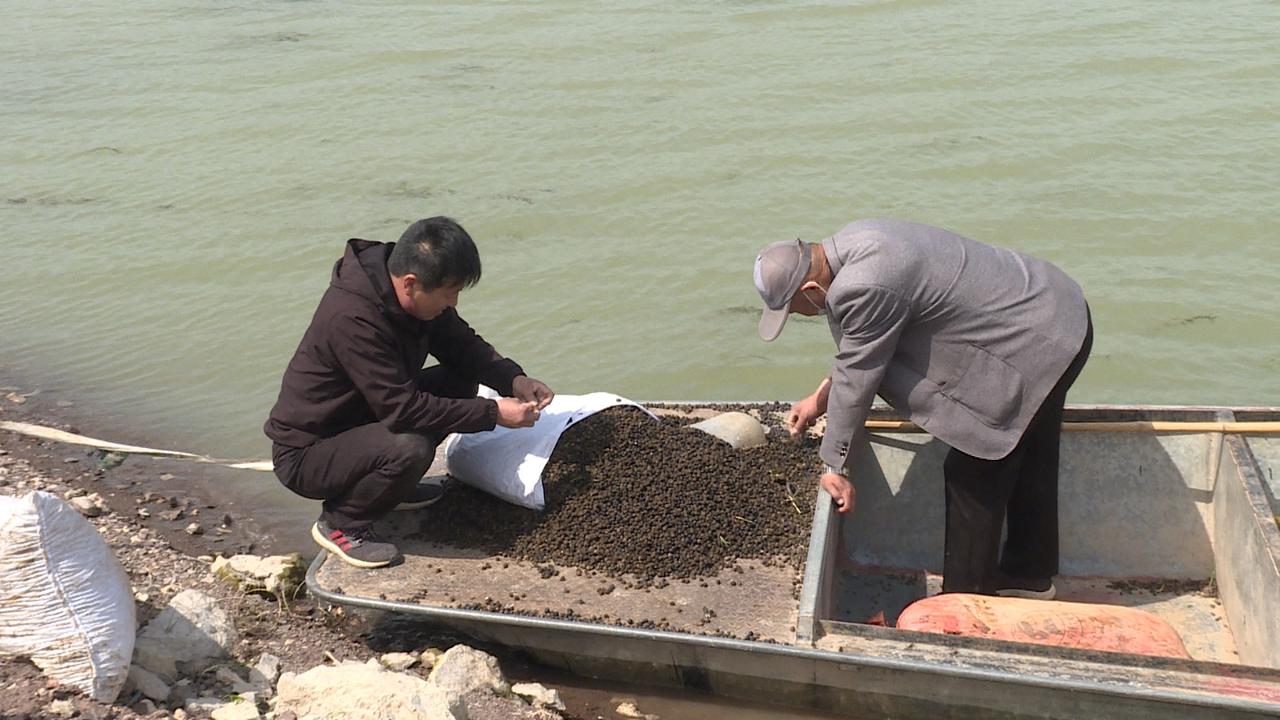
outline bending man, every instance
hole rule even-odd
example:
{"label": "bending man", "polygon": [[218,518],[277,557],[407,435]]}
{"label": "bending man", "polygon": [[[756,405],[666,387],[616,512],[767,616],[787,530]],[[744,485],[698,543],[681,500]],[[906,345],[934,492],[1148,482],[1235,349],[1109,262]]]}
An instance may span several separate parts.
{"label": "bending man", "polygon": [[[766,306],[759,325],[761,338],[770,342],[780,334],[789,313],[826,316],[837,350],[831,372],[811,395],[795,403],[787,419],[790,432],[800,434],[825,413],[828,419],[819,454],[826,466],[820,480],[842,514],[854,508],[855,488],[849,477],[850,449],[857,446],[875,394],[951,448],[944,463],[946,517],[943,591],[1053,598],[1058,564],[1057,486],[1060,432],[1065,396],[1088,358],[1092,342],[1091,316],[1079,285],[1050,263],[929,226],[893,220],[861,220],[817,244],[789,240],[764,247],[755,262],[754,282]],[[1007,517],[1008,532],[1002,553],[999,540]]]}

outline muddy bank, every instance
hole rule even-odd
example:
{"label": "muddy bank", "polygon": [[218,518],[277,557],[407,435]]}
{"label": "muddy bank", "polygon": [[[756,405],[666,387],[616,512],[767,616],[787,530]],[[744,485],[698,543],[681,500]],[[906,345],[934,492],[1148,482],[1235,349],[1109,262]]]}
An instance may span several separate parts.
{"label": "muddy bank", "polygon": [[[100,494],[111,511],[130,518],[187,555],[251,553],[270,554],[300,550],[281,542],[269,516],[264,519],[261,507],[224,491],[231,477],[243,477],[246,472],[186,460],[106,452],[81,446],[50,442],[0,431],[0,446],[12,457],[30,462],[33,468],[73,487]],[[19,386],[0,376],[0,420],[31,423],[115,441],[129,442],[132,438],[120,438],[111,417],[98,417],[56,392]],[[262,482],[275,482],[270,473],[260,473]]]}
{"label": "muddy bank", "polygon": [[[314,601],[304,593],[285,599],[241,592],[215,578],[209,570],[216,557],[244,553],[267,555],[279,550],[245,507],[190,489],[187,473],[209,470],[179,461],[132,456],[126,458],[0,431],[0,494],[20,497],[37,490],[68,500],[81,500],[82,513],[99,533],[129,576],[139,628],[153,619],[181,592],[194,589],[215,599],[233,619],[239,634],[227,663],[238,668],[252,667],[264,653],[279,659],[282,672],[301,673],[318,666],[374,659],[391,652],[416,653],[453,646],[468,639],[434,627],[398,622],[382,613],[354,612]],[[116,720],[199,717],[202,713],[183,709],[187,698],[226,695],[225,680],[210,672],[186,678],[168,701],[152,701],[136,690],[121,693],[114,703],[102,703],[52,682],[25,658],[0,659],[0,716],[10,719],[90,718]],[[42,424],[78,432],[83,429],[47,414],[41,404],[10,390],[0,394],[0,419]],[[537,681],[535,671],[513,656],[498,652],[508,678]],[[566,692],[570,719],[584,705]],[[86,434],[100,437],[111,433],[83,427]],[[172,488],[166,492],[143,488]],[[207,477],[216,478],[216,468]]]}

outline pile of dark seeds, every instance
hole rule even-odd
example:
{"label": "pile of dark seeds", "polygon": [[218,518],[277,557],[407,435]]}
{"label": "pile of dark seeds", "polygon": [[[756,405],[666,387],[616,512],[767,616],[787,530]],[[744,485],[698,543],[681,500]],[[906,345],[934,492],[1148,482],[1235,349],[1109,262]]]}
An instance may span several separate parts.
{"label": "pile of dark seeds", "polygon": [[656,420],[633,407],[615,407],[596,414],[565,430],[543,474],[545,511],[537,512],[515,506],[459,483],[424,517],[419,538],[537,563],[563,564],[617,576],[628,575],[639,585],[663,584],[665,578],[693,578],[713,574],[743,558],[800,566],[806,550],[820,464],[815,441],[795,443],[777,439],[786,434],[775,427],[772,442],[761,448],[740,450],[671,418]]}

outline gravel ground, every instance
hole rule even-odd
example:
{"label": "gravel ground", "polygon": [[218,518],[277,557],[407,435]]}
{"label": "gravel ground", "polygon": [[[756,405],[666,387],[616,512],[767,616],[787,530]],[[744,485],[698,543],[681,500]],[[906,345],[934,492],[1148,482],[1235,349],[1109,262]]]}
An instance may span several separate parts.
{"label": "gravel ground", "polygon": [[[286,605],[258,595],[244,595],[215,580],[207,570],[215,555],[251,550],[265,554],[270,548],[257,548],[250,528],[235,529],[235,518],[228,521],[215,504],[196,497],[133,492],[133,475],[152,463],[140,458],[132,468],[112,467],[114,460],[99,453],[0,432],[0,494],[21,496],[38,489],[65,498],[99,492],[108,508],[105,513],[89,519],[110,547],[130,578],[140,625],[150,620],[180,591],[194,587],[218,599],[233,616],[242,637],[233,658],[250,666],[263,651],[280,657],[284,669],[298,672],[326,662],[327,656],[364,659],[375,654],[366,644],[367,632],[363,620],[347,616],[341,609],[320,607],[303,596]],[[37,669],[26,660],[0,660],[0,714],[7,718],[85,717],[102,718],[168,717],[169,713],[127,696],[112,704],[98,703],[71,691],[50,685]],[[184,527],[200,518],[215,518],[205,535],[188,535]],[[160,515],[183,508],[185,517],[166,522]],[[0,417],[16,419],[11,409]]]}
{"label": "gravel ground", "polygon": [[[160,612],[177,592],[195,588],[217,599],[233,617],[241,638],[232,659],[249,667],[264,651],[280,658],[283,671],[301,672],[333,660],[366,660],[387,652],[419,652],[430,647],[445,648],[467,640],[435,629],[372,613],[351,613],[342,608],[316,603],[304,594],[284,604],[264,596],[242,594],[211,577],[208,569],[215,556],[249,552],[260,555],[272,555],[270,536],[260,531],[250,516],[227,511],[217,500],[184,491],[195,486],[184,474],[202,472],[202,466],[186,462],[137,456],[122,458],[101,452],[0,431],[0,495],[21,496],[38,489],[65,498],[99,494],[107,510],[88,520],[108,543],[130,578],[140,627]],[[6,720],[86,718],[101,720],[174,717],[172,709],[153,705],[136,693],[119,697],[114,704],[101,703],[51,682],[27,659],[0,659],[0,717]],[[33,402],[14,402],[23,395],[0,391],[0,419],[41,424],[75,432],[81,429],[57,421]],[[511,681],[537,681],[536,670],[491,648],[480,647],[497,655]],[[194,696],[215,688],[212,677],[194,678]],[[202,525],[201,534],[190,534],[185,530],[192,522]],[[566,717],[576,717],[571,696],[564,697],[571,709]]]}

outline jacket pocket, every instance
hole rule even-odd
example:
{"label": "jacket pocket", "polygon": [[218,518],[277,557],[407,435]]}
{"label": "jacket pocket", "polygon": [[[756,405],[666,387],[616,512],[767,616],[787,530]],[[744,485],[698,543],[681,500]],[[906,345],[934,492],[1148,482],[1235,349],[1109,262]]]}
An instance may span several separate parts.
{"label": "jacket pocket", "polygon": [[940,392],[955,402],[963,406],[980,421],[993,428],[1003,428],[1017,416],[1021,407],[1024,384],[1024,378],[1019,370],[977,345],[967,344],[965,352],[966,358],[962,363],[963,371]]}

